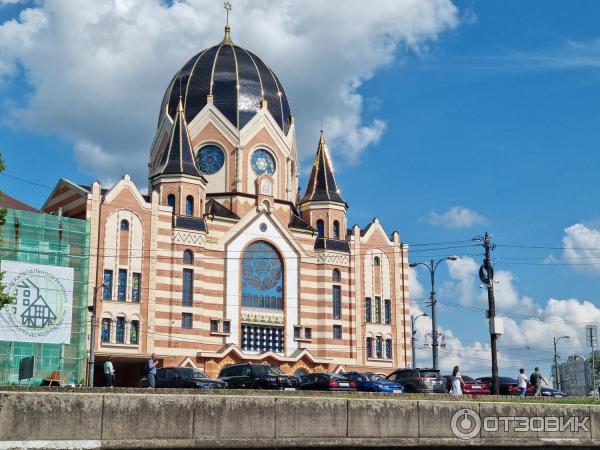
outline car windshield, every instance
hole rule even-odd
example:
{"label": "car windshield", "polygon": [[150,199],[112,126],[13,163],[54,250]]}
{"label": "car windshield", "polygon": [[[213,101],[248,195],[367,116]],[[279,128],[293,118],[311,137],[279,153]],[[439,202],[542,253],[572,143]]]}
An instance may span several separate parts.
{"label": "car windshield", "polygon": [[476,380],[474,379],[473,378],[468,376],[462,375],[462,377],[463,381],[467,381],[472,382]]}
{"label": "car windshield", "polygon": [[364,376],[370,381],[386,381],[385,377],[379,374],[371,373],[365,373]]}
{"label": "car windshield", "polygon": [[512,384],[516,383],[516,380],[508,377],[499,377],[499,382],[501,383],[508,384]]}
{"label": "car windshield", "polygon": [[257,375],[285,375],[279,368],[272,366],[264,365],[260,365],[258,366],[253,366],[253,370],[256,376]]}
{"label": "car windshield", "polygon": [[188,379],[196,379],[209,378],[205,373],[197,369],[187,368],[180,368],[179,370],[182,377]]}
{"label": "car windshield", "polygon": [[434,370],[424,370],[420,371],[420,377],[427,378],[436,378],[439,376],[439,372]]}
{"label": "car windshield", "polygon": [[337,374],[329,374],[329,377],[332,379],[340,381],[348,381],[349,379],[341,375]]}

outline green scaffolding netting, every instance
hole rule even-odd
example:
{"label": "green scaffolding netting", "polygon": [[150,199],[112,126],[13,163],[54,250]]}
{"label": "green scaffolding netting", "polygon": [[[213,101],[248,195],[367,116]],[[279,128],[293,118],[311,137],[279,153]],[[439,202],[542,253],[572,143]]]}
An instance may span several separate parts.
{"label": "green scaffolding netting", "polygon": [[0,341],[0,384],[18,384],[19,364],[22,358],[34,356],[34,377],[31,384],[41,384],[53,374],[59,374],[61,385],[83,383],[85,379],[87,339],[87,322],[88,318],[87,301],[89,257],[89,221],[26,211],[7,209],[6,222],[1,231],[0,260],[26,262],[37,264],[73,267],[74,271],[72,324],[70,345],[5,341]]}

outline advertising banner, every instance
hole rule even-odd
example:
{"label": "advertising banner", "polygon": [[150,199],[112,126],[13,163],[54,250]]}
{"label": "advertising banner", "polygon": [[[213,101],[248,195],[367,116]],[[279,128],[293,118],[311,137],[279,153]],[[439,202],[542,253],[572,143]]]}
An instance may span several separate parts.
{"label": "advertising banner", "polygon": [[7,291],[13,298],[13,302],[5,306],[0,312],[0,340],[8,341],[42,343],[69,344],[71,336],[74,269],[69,267],[42,265],[12,261],[0,261],[0,271],[4,272],[4,280]]}

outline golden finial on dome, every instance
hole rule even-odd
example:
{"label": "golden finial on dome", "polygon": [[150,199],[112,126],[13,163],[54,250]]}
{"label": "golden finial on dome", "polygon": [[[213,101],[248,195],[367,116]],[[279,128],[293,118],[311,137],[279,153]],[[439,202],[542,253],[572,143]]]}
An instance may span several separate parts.
{"label": "golden finial on dome", "polygon": [[229,17],[229,13],[232,9],[232,5],[230,1],[225,1],[224,4],[224,8],[226,11],[226,19],[225,34],[222,43],[225,44],[233,44],[230,34]]}

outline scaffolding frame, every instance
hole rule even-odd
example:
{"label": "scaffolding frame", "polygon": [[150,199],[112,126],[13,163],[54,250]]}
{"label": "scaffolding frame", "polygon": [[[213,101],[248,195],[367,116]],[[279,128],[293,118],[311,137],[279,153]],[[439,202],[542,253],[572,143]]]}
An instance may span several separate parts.
{"label": "scaffolding frame", "polygon": [[52,344],[10,341],[0,341],[0,385],[17,384],[20,359],[34,355],[35,360],[33,384],[40,384],[52,377],[59,377],[61,385],[78,385],[85,384],[88,322],[88,307],[89,246],[90,226],[89,221],[21,210],[8,209],[5,223],[1,230],[0,261],[15,261],[46,265],[73,267],[74,272],[71,339],[69,344]]}

